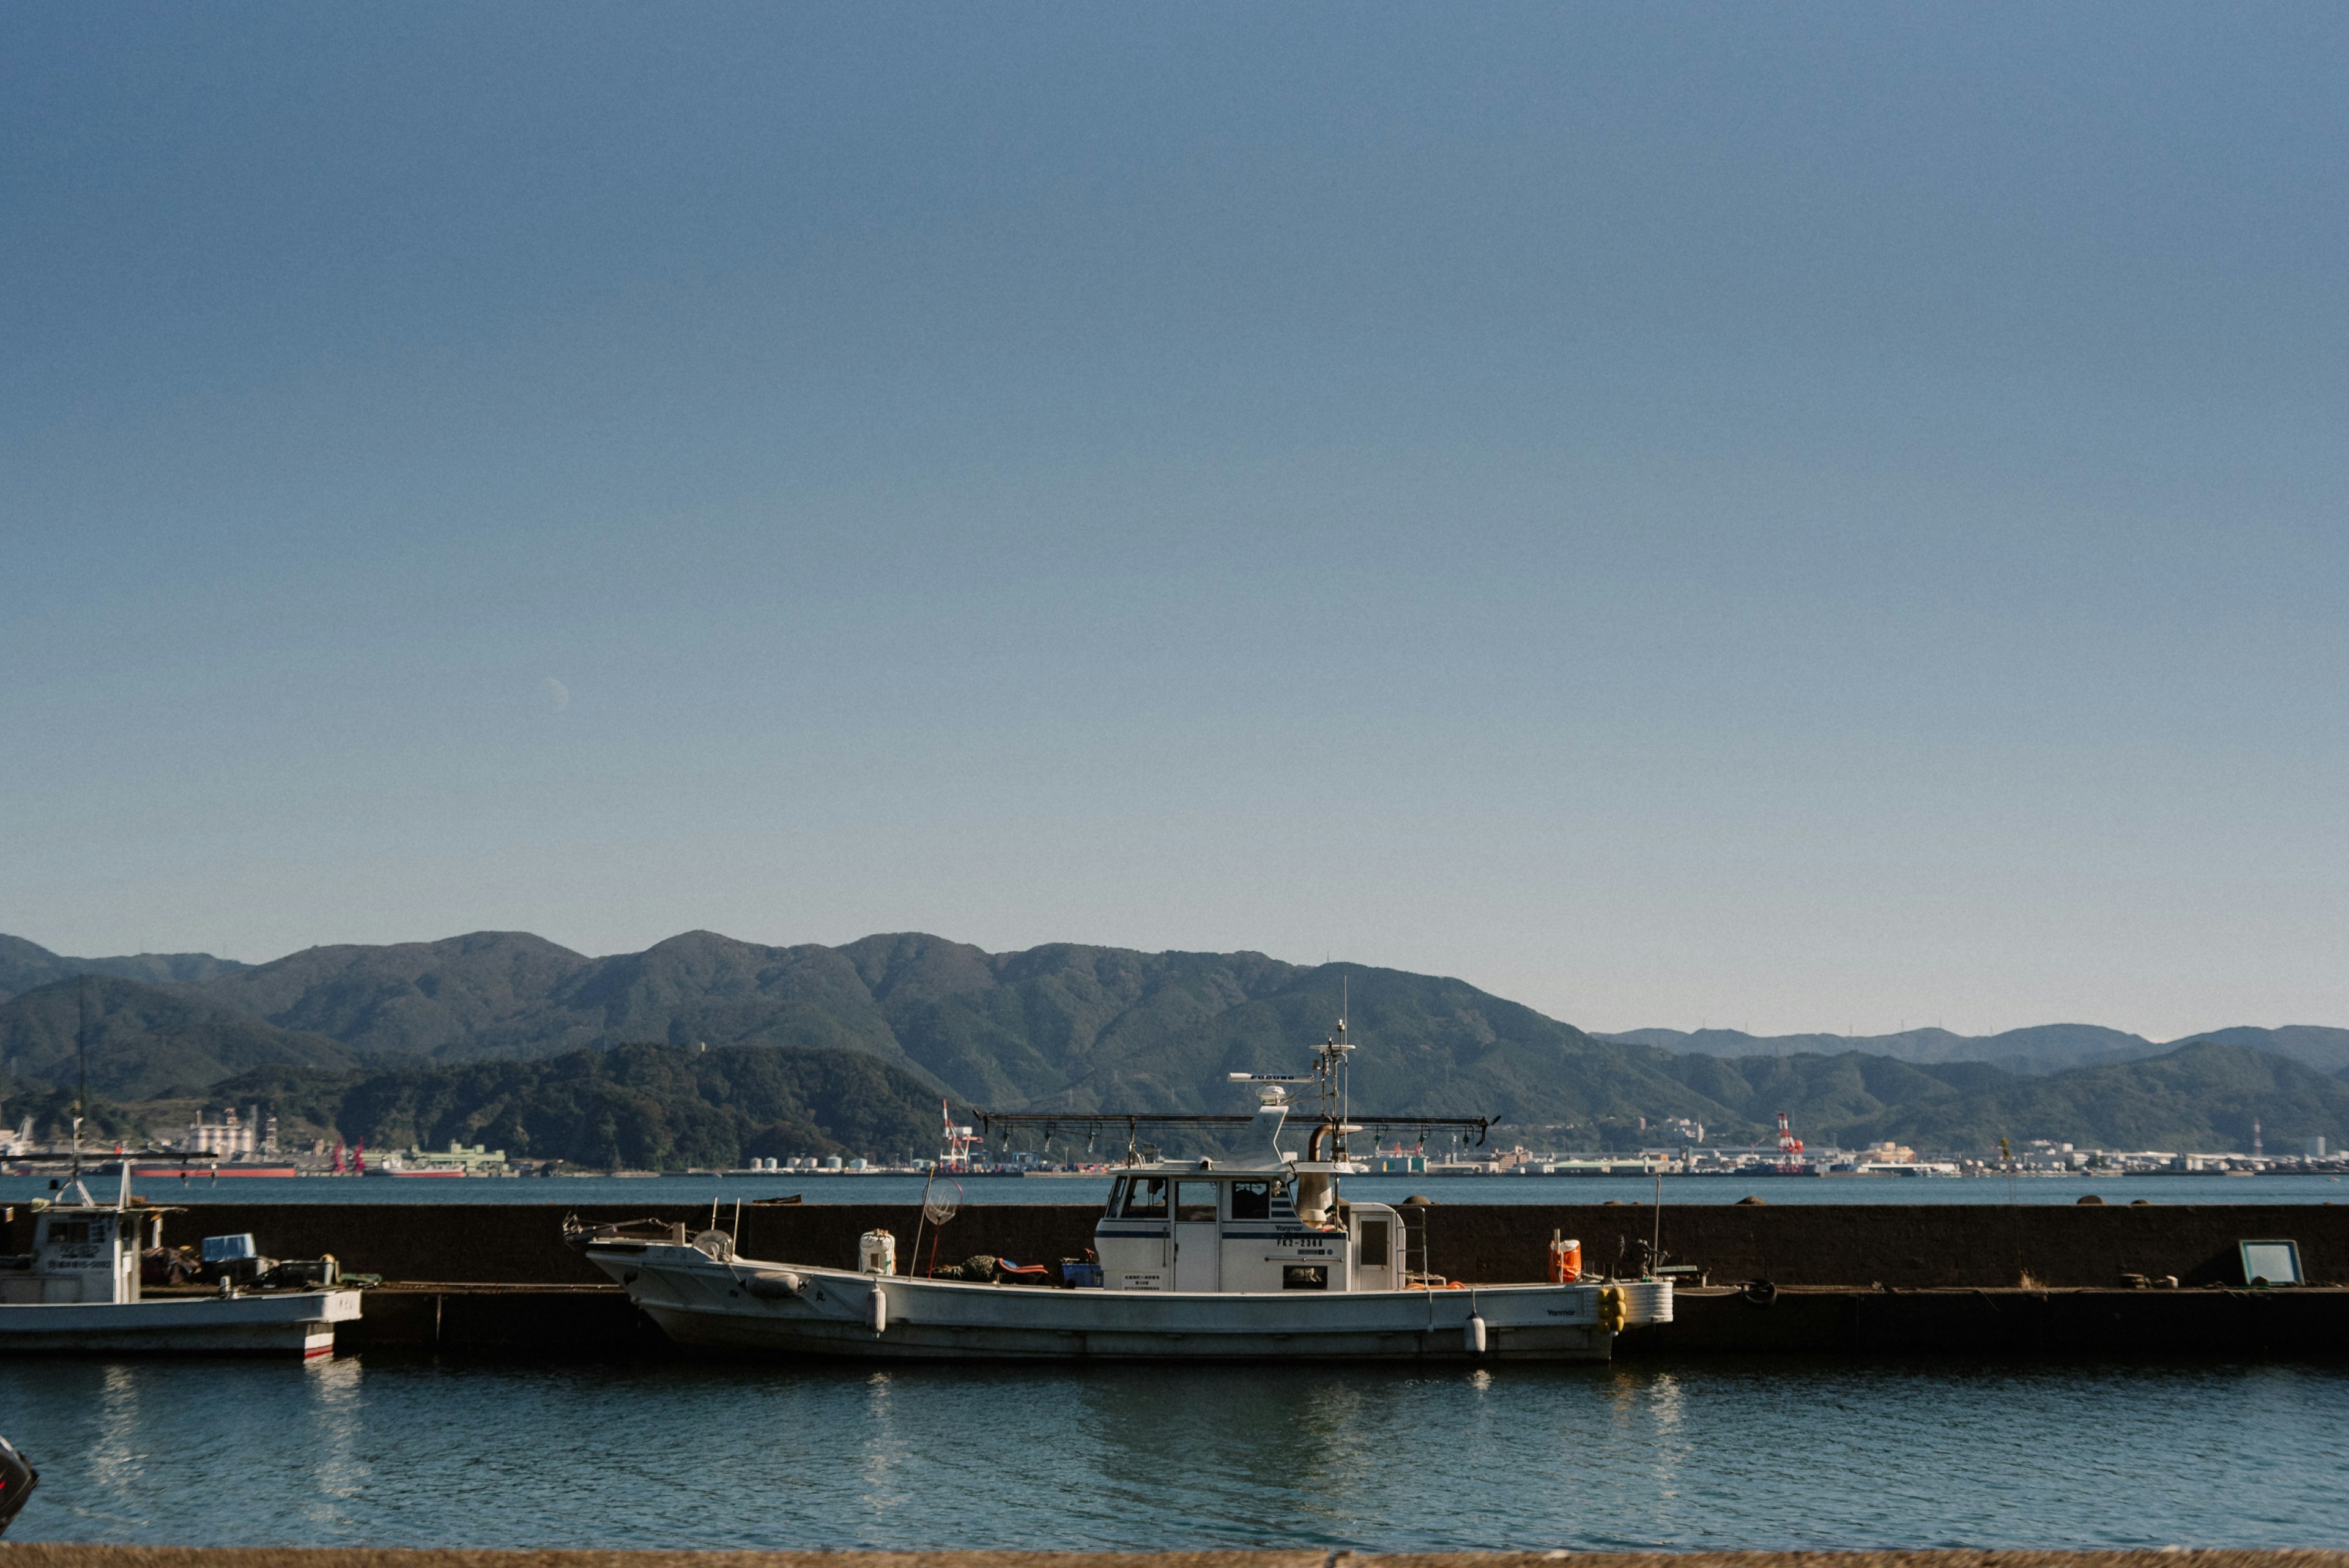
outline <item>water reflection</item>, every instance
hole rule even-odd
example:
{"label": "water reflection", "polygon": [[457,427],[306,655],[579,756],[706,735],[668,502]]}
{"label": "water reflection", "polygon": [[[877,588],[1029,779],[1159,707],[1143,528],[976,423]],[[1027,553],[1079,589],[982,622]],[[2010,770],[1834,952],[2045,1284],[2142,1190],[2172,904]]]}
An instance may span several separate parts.
{"label": "water reflection", "polygon": [[905,1437],[895,1428],[894,1374],[877,1370],[865,1377],[862,1435],[864,1501],[873,1515],[867,1530],[877,1534],[896,1504],[902,1501],[899,1478],[907,1467]]}
{"label": "water reflection", "polygon": [[372,1478],[372,1469],[357,1448],[364,1413],[363,1377],[358,1361],[324,1358],[305,1366],[302,1387],[309,1397],[302,1415],[312,1460],[312,1488],[290,1501],[294,1511],[315,1539],[349,1539],[355,1527],[350,1504],[361,1496]]}
{"label": "water reflection", "polygon": [[88,1459],[90,1477],[110,1507],[123,1508],[135,1497],[141,1459],[139,1386],[135,1366],[111,1364],[96,1369],[99,1382],[97,1391],[98,1433]]}
{"label": "water reflection", "polygon": [[310,1368],[226,1363],[32,1364],[0,1366],[0,1411],[46,1478],[16,1531],[28,1539],[507,1546],[606,1544],[611,1500],[626,1499],[630,1544],[683,1547],[1195,1547],[1302,1545],[1362,1548],[2306,1544],[2349,1535],[2349,1504],[2333,1483],[2349,1455],[2349,1376],[2309,1368],[1967,1370],[1690,1364],[1677,1366],[895,1368],[765,1366],[519,1367],[346,1360]]}

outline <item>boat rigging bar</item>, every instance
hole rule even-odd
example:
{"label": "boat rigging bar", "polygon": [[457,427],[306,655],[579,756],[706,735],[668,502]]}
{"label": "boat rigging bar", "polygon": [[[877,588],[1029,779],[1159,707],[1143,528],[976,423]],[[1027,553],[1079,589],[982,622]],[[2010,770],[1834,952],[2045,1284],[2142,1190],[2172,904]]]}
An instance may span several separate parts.
{"label": "boat rigging bar", "polygon": [[[1038,1126],[1049,1132],[1082,1130],[1092,1134],[1123,1126],[1131,1137],[1142,1127],[1199,1126],[1246,1127],[1259,1119],[1248,1114],[1005,1112],[973,1109],[971,1115],[987,1132]],[[1483,1144],[1494,1117],[1425,1116],[1374,1116],[1356,1114],[1348,1118],[1349,1130],[1368,1130],[1380,1133],[1454,1128],[1475,1132],[1473,1146]]]}

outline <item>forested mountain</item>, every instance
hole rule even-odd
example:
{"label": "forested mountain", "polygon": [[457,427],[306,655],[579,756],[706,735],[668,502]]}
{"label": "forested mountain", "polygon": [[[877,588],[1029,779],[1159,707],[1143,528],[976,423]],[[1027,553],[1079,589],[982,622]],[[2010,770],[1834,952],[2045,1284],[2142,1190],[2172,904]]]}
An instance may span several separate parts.
{"label": "forested mountain", "polygon": [[1922,1065],[1860,1053],[1723,1058],[1691,1054],[1668,1058],[1672,1075],[1737,1117],[1723,1127],[1763,1123],[1785,1108],[1806,1142],[1852,1147],[1889,1138],[1923,1149],[1988,1151],[2004,1136],[2017,1141],[2042,1137],[2112,1149],[2248,1150],[2257,1116],[2270,1152],[2298,1153],[2303,1138],[2322,1135],[2336,1148],[2349,1134],[2349,1083],[2251,1047],[2197,1043],[2150,1058],[2023,1077],[1982,1062]]}
{"label": "forested mountain", "polygon": [[378,1150],[408,1147],[445,1147],[450,1140],[498,1147],[516,1159],[559,1159],[595,1168],[732,1168],[754,1158],[842,1153],[897,1160],[936,1151],[940,1107],[925,1085],[861,1052],[736,1046],[708,1050],[633,1044],[523,1062],[408,1064],[369,1074],[268,1067],[221,1083],[214,1091],[224,1101],[266,1103],[285,1118]]}
{"label": "forested mountain", "polygon": [[202,953],[152,954],[89,959],[61,956],[21,938],[0,935],[0,1001],[74,975],[90,973],[155,983],[202,981],[245,968],[242,963]]}
{"label": "forested mountain", "polygon": [[1356,1081],[1365,1101],[1402,1097],[1425,1109],[1477,1106],[1516,1119],[1558,1122],[1695,1110],[1694,1099],[1653,1067],[1568,1026],[1455,981],[1346,965],[1303,968],[1254,954],[1153,953],[1063,944],[1002,955],[920,934],[874,936],[843,947],[765,947],[696,931],[637,953],[594,961],[523,933],[481,933],[429,944],[316,949],[200,984],[194,993],[295,1033],[326,1034],[357,1050],[452,1059],[529,1057],[585,1045],[649,1041],[860,1049],[971,1104],[1203,1109],[1228,1071],[1292,1069],[1333,1024],[1350,979],[1361,1053]]}
{"label": "forested mountain", "polygon": [[[1355,1105],[1370,1114],[1486,1114],[1547,1144],[1624,1147],[1651,1140],[1640,1118],[1694,1117],[1720,1142],[1758,1139],[1783,1108],[1814,1144],[1896,1138],[1940,1148],[1988,1148],[2001,1136],[2136,1147],[2244,1147],[2254,1114],[2277,1148],[2316,1133],[2340,1139],[2342,1084],[2277,1056],[2269,1046],[2322,1057],[2339,1030],[2222,1031],[2230,1044],[2168,1048],[2118,1032],[2060,1024],[1973,1043],[2008,1047],[2001,1064],[1849,1051],[1837,1036],[1795,1037],[1737,1055],[1718,1054],[1747,1037],[1726,1031],[1599,1038],[1455,980],[1346,964],[1295,966],[1257,954],[1151,953],[1061,943],[1004,955],[922,934],[879,935],[841,947],[767,947],[693,931],[638,953],[593,960],[527,934],[488,932],[429,943],[312,949],[261,966],[213,969],[175,958],[194,978],[172,984],[98,978],[90,1070],[97,1092],[127,1101],[200,1095],[234,1100],[226,1079],[268,1065],[309,1067],[346,1079],[473,1063],[539,1065],[518,1078],[449,1078],[456,1085],[512,1082],[516,1106],[559,1100],[565,1074],[596,1079],[595,1050],[637,1044],[852,1053],[885,1070],[908,1113],[943,1095],[965,1105],[1087,1111],[1237,1109],[1246,1101],[1226,1074],[1297,1069],[1333,1024],[1350,991]],[[0,1005],[0,1068],[27,1085],[68,1083],[78,981],[55,978]],[[108,961],[66,960],[23,942],[0,950],[16,978]],[[1956,1054],[1962,1037],[1918,1031],[1894,1039],[1912,1056]],[[2095,1065],[2046,1071],[2067,1052],[2101,1056]],[[801,1125],[761,1110],[758,1126]],[[1786,1050],[1818,1039],[1837,1050]]]}
{"label": "forested mountain", "polygon": [[92,1093],[119,1100],[147,1100],[202,1095],[224,1077],[268,1064],[347,1069],[358,1064],[358,1054],[329,1037],[283,1030],[246,1014],[212,1003],[191,988],[167,988],[101,976],[60,980],[0,1002],[0,1075],[64,1088],[76,1082],[76,1044],[86,991],[88,1004],[88,1076]]}
{"label": "forested mountain", "polygon": [[1966,1036],[1932,1027],[1884,1035],[1796,1034],[1758,1037],[1737,1030],[1708,1029],[1692,1032],[1649,1028],[1597,1036],[1610,1042],[1652,1045],[1674,1052],[1739,1057],[1812,1053],[1830,1055],[1857,1051],[1917,1064],[1990,1062],[2020,1075],[2044,1074],[2083,1065],[2153,1057],[2196,1042],[2247,1045],[2290,1058],[2324,1074],[2349,1070],[2349,1029],[2303,1025],[2277,1028],[2241,1026],[2195,1033],[2164,1044],[2125,1032],[2084,1023],[2032,1026],[1987,1036]]}
{"label": "forested mountain", "polygon": [[2185,1042],[2247,1046],[2285,1056],[2324,1073],[2339,1075],[2349,1071],[2349,1029],[2308,1025],[2297,1025],[2271,1028],[2240,1026],[2197,1033]]}
{"label": "forested mountain", "polygon": [[565,983],[597,966],[595,961],[528,933],[481,932],[431,942],[315,947],[214,980],[200,987],[208,999],[267,1020],[279,1027],[324,1033],[364,1050],[463,1058],[546,1054],[599,1041],[601,1022],[575,1014],[564,1003]]}

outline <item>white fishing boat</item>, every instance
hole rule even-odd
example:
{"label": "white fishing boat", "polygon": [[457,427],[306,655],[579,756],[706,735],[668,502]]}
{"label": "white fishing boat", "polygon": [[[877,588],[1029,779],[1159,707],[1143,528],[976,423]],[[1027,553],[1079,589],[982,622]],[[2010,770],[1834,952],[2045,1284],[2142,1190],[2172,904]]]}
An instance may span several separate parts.
{"label": "white fishing boat", "polygon": [[33,1251],[22,1255],[0,1255],[0,1356],[36,1354],[254,1354],[307,1357],[332,1354],[335,1323],[360,1316],[360,1293],[348,1290],[223,1291],[148,1295],[141,1282],[141,1231],[152,1228],[150,1245],[160,1245],[162,1219],[172,1208],[133,1204],[127,1168],[117,1202],[98,1202],[78,1178],[71,1181],[62,1200],[35,1204]]}
{"label": "white fishing boat", "polygon": [[[82,1179],[81,1109],[87,1098],[86,1071],[72,1112],[72,1166],[58,1199],[33,1202],[31,1251],[0,1255],[0,1355],[248,1354],[316,1356],[333,1353],[335,1323],[360,1316],[360,1293],[349,1290],[239,1290],[229,1282],[216,1292],[147,1294],[142,1282],[142,1231],[151,1228],[146,1245],[160,1249],[163,1216],[181,1210],[133,1201],[133,1157],[124,1154],[116,1163],[120,1186],[115,1202],[96,1200]],[[77,1057],[86,1056],[88,993],[85,982]]]}
{"label": "white fishing boat", "polygon": [[334,1324],[360,1315],[359,1293],[355,1291],[234,1291],[147,1295],[140,1278],[141,1231],[151,1227],[158,1246],[163,1216],[178,1210],[131,1203],[130,1179],[126,1169],[117,1202],[98,1202],[78,1179],[67,1188],[64,1200],[36,1205],[33,1250],[22,1255],[0,1255],[0,1355],[54,1353],[328,1355],[334,1350]]}
{"label": "white fishing boat", "polygon": [[[1671,1321],[1673,1297],[1668,1279],[1464,1283],[1431,1275],[1411,1265],[1411,1237],[1398,1209],[1342,1199],[1340,1182],[1370,1168],[1346,1158],[1346,1136],[1374,1128],[1481,1119],[1426,1117],[1347,1119],[1343,1022],[1308,1077],[1232,1076],[1257,1087],[1261,1104],[1254,1116],[1185,1117],[1029,1114],[989,1117],[993,1123],[1255,1123],[1269,1133],[1268,1155],[1257,1159],[1143,1160],[1130,1148],[1093,1231],[1098,1274],[1085,1284],[916,1277],[895,1273],[894,1239],[872,1235],[855,1269],[743,1258],[722,1230],[688,1237],[685,1226],[567,1226],[573,1241],[678,1344],[713,1350],[916,1359],[1187,1358],[1605,1361],[1624,1328]],[[1291,1084],[1318,1085],[1322,1105],[1301,1155],[1279,1147]]]}

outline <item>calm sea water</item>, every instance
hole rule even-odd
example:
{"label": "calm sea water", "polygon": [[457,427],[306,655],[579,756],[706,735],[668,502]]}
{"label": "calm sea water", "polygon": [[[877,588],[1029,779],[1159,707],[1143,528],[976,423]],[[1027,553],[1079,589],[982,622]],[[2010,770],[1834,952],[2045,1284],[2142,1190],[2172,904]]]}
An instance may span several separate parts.
{"label": "calm sea water", "polygon": [[1935,1369],[1774,1365],[1463,1369],[1166,1368],[552,1367],[343,1359],[311,1365],[46,1362],[0,1365],[0,1426],[42,1469],[43,1482],[11,1538],[191,1543],[767,1548],[1355,1546],[1367,1549],[2340,1545],[2349,1536],[2349,1375],[2310,1367]]}
{"label": "calm sea water", "polygon": [[[135,1183],[135,1190],[160,1202],[481,1202],[588,1204],[678,1204],[798,1194],[810,1203],[914,1203],[923,1195],[924,1179],[915,1176],[781,1176],[462,1179],[409,1179],[331,1178],[151,1179]],[[1666,1204],[1732,1203],[1751,1193],[1771,1203],[2072,1203],[2091,1191],[2111,1203],[2315,1203],[2349,1201],[2349,1183],[2327,1177],[2271,1176],[2235,1178],[2177,1176],[2095,1180],[2081,1178],[1775,1179],[1665,1178],[1661,1191]],[[1358,1199],[1392,1202],[1415,1193],[1447,1202],[1537,1204],[1654,1201],[1655,1181],[1632,1178],[1430,1178],[1422,1176],[1349,1178],[1345,1190]],[[1108,1177],[973,1178],[960,1182],[964,1201],[973,1204],[1096,1204],[1106,1199]],[[19,1202],[48,1193],[47,1178],[0,1177],[0,1202]],[[93,1178],[91,1190],[110,1196],[115,1181]]]}

